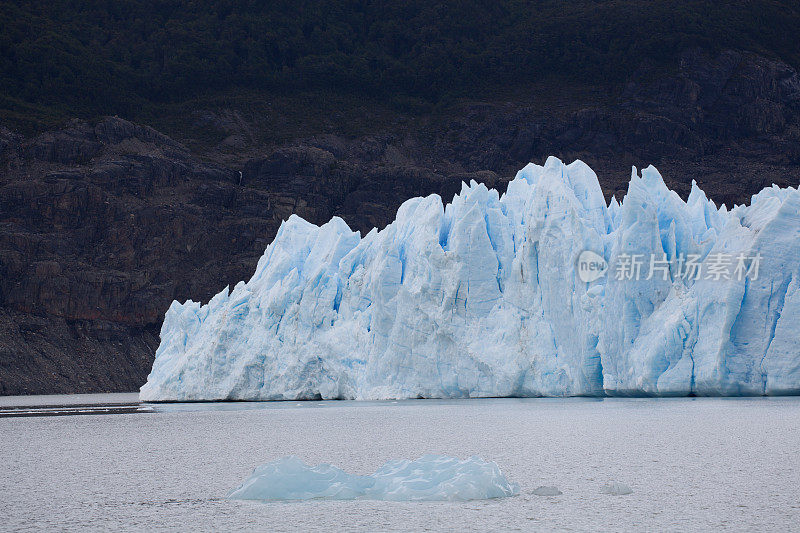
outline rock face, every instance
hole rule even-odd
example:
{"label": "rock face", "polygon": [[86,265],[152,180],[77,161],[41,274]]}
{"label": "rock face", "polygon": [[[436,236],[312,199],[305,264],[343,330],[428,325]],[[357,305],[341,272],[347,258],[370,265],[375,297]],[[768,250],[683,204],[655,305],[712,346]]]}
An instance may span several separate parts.
{"label": "rock face", "polygon": [[591,101],[581,108],[563,114],[514,104],[476,105],[468,106],[423,145],[432,145],[433,159],[455,161],[467,170],[488,169],[509,176],[520,167],[519,162],[542,161],[548,154],[556,154],[563,160],[581,159],[597,171],[606,196],[616,193],[621,197],[632,165],[642,168],[650,164],[656,165],[665,177],[668,186],[684,196],[688,195],[692,178],[717,201],[730,205],[747,201],[751,195],[774,181],[781,186],[796,184],[800,176],[800,75],[787,64],[734,50],[712,55],[702,50],[687,50],[681,58],[678,72],[667,76],[643,66],[633,74],[619,97],[603,102]]}
{"label": "rock face", "polygon": [[281,223],[293,213],[319,225],[338,215],[363,235],[373,227],[385,227],[404,199],[436,193],[447,201],[470,179],[503,192],[510,176],[529,161],[541,161],[549,153],[566,160],[583,159],[597,171],[605,198],[623,193],[632,166],[658,165],[668,186],[686,198],[693,178],[716,202],[741,203],[772,182],[784,187],[800,182],[800,76],[780,61],[733,51],[715,54],[689,49],[674,74],[659,75],[642,66],[619,96],[568,111],[504,102],[458,105],[443,115],[422,120],[420,125],[353,138],[331,133],[291,140],[280,146],[254,146],[250,129],[231,133],[220,150],[241,150],[241,158],[221,157],[213,149],[201,157],[158,131],[114,117],[94,123],[75,121],[58,130],[27,139],[0,126],[0,394],[137,390],[149,373],[163,315],[172,300],[206,300],[226,285],[248,278]]}

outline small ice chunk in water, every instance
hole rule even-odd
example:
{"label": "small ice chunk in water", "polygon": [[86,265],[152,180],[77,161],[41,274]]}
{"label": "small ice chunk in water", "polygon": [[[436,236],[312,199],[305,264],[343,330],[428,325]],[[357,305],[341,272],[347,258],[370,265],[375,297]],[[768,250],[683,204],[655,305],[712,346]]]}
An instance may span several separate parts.
{"label": "small ice chunk in water", "polygon": [[623,483],[617,482],[611,482],[603,487],[601,490],[602,493],[613,495],[627,495],[633,492],[631,488],[627,485]]}
{"label": "small ice chunk in water", "polygon": [[313,466],[306,464],[296,456],[285,457],[259,466],[243,484],[229,493],[227,498],[251,500],[300,500],[315,499],[346,500],[361,499],[403,501],[446,500],[470,500],[500,498],[519,494],[518,484],[508,482],[495,462],[487,462],[476,456],[464,460],[446,456],[426,455],[414,461],[404,460],[392,460],[387,462],[374,473],[369,475],[353,475],[329,464]]}
{"label": "small ice chunk in water", "polygon": [[563,494],[557,487],[553,486],[540,486],[533,490],[533,494],[539,496],[558,496]]}

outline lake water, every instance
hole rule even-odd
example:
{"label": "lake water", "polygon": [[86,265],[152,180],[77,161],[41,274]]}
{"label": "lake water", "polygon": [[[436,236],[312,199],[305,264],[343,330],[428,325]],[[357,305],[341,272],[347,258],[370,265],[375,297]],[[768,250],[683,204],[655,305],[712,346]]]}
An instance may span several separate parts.
{"label": "lake water", "polygon": [[[800,527],[800,398],[756,398],[748,399],[501,399],[448,401],[167,404],[132,413],[0,418],[0,530],[252,530],[275,531],[385,530],[532,531],[543,530],[674,531],[718,529],[791,531]],[[369,474],[390,458],[415,458],[427,453],[466,456],[476,455],[497,462],[509,480],[521,484],[521,495],[496,501],[434,502],[319,501],[267,503],[225,500],[224,495],[247,477],[256,465],[292,453],[310,463],[329,462],[354,473]],[[0,410],[36,404],[111,405],[135,402],[135,395],[104,395],[100,398],[64,397],[0,399]],[[632,487],[633,494],[621,496],[604,494],[601,487],[614,480]],[[564,494],[553,498],[532,494],[541,485],[557,486]]]}

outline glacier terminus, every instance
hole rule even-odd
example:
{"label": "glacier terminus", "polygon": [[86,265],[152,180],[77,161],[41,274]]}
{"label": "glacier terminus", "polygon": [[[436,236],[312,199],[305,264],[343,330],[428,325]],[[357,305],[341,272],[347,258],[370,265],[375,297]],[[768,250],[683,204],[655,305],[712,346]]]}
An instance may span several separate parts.
{"label": "glacier terminus", "polygon": [[782,395],[800,393],[800,192],[794,188],[768,187],[752,197],[750,206],[718,207],[694,184],[686,202],[668,188],[655,168],[634,169],[625,198],[606,204],[596,174],[582,161],[566,164],[551,156],[542,167],[531,163],[521,170],[502,195],[472,181],[446,206],[438,195],[409,199],[399,208],[395,221],[362,237],[338,217],[319,227],[294,215],[285,221],[259,262],[252,278],[216,295],[208,304],[174,302],[167,311],[153,368],[139,396],[145,401],[453,398],[481,397],[592,396]]}

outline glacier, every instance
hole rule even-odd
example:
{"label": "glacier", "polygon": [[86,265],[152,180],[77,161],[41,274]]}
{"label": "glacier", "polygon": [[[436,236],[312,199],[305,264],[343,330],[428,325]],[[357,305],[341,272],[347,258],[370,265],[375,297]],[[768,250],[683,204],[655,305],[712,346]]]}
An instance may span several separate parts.
{"label": "glacier", "polygon": [[397,501],[460,501],[508,497],[519,494],[519,485],[508,482],[495,462],[487,462],[476,456],[463,460],[447,456],[425,455],[416,460],[392,460],[387,462],[371,475],[353,475],[329,464],[311,466],[294,456],[285,457],[259,466],[247,480],[227,495],[228,499],[259,500],[305,500],[312,499],[345,500],[363,499]]}
{"label": "glacier", "polygon": [[[223,290],[206,304],[173,302],[165,316],[154,365],[140,396],[143,401],[461,398],[486,397],[593,396],[779,395],[800,393],[800,192],[794,188],[768,187],[752,197],[750,205],[717,207],[694,183],[686,202],[668,188],[654,167],[633,171],[625,198],[606,203],[595,173],[580,160],[567,165],[551,156],[544,165],[529,164],[516,174],[503,195],[471,181],[446,206],[438,195],[410,199],[401,205],[392,224],[362,236],[338,217],[319,227],[293,215],[283,223],[248,281]],[[730,271],[720,276],[723,258],[730,262]]]}

